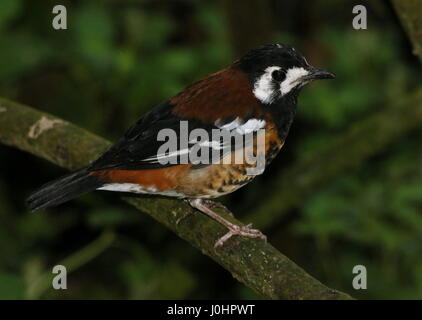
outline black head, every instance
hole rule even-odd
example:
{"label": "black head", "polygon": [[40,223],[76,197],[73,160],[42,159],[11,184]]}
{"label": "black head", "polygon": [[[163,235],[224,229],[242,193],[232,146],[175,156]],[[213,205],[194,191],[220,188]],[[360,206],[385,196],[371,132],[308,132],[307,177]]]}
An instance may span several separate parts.
{"label": "black head", "polygon": [[297,94],[298,90],[311,81],[317,79],[328,79],[336,77],[332,73],[310,66],[304,57],[292,47],[285,45],[276,44],[264,46],[251,50],[238,61],[240,68],[246,73],[253,84],[254,95],[264,104],[271,104],[286,96]]}

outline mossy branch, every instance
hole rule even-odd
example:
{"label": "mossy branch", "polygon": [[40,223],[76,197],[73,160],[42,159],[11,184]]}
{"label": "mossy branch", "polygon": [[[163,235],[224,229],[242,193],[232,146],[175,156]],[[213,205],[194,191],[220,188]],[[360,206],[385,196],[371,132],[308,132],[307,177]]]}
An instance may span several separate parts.
{"label": "mossy branch", "polygon": [[412,44],[413,48],[413,53],[418,56],[422,63],[422,0],[392,0],[393,5],[408,36]]}
{"label": "mossy branch", "polygon": [[[223,248],[214,249],[214,242],[226,232],[224,227],[202,214],[194,210],[182,201],[160,197],[124,197],[123,199],[142,211],[148,214],[205,254],[209,256],[227,270],[238,280],[265,297],[273,299],[352,299],[349,295],[329,288],[319,282],[269,244],[259,240],[240,237],[234,237],[225,244]],[[110,146],[110,142],[76,126],[53,116],[4,99],[0,99],[0,142],[7,145],[29,152],[65,168],[72,169],[77,169],[89,163]],[[195,213],[176,226],[176,220],[188,211]],[[234,219],[236,224],[242,224]]]}

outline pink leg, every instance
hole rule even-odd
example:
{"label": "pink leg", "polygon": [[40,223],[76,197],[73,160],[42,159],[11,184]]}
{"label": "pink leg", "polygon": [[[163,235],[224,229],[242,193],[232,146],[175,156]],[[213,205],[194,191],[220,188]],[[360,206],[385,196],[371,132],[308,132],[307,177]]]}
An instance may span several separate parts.
{"label": "pink leg", "polygon": [[258,238],[262,239],[266,242],[266,236],[260,231],[256,229],[252,229],[250,224],[244,226],[240,226],[236,225],[225,219],[211,210],[207,205],[207,203],[200,199],[189,199],[188,201],[191,206],[197,209],[210,217],[215,220],[229,229],[229,232],[227,233],[219,239],[217,241],[214,246],[216,248],[223,245],[224,243],[234,235],[239,235],[252,238]]}
{"label": "pink leg", "polygon": [[213,209],[219,209],[221,210],[232,217],[234,217],[233,213],[225,206],[219,202],[207,199],[202,199],[202,204],[212,210]]}

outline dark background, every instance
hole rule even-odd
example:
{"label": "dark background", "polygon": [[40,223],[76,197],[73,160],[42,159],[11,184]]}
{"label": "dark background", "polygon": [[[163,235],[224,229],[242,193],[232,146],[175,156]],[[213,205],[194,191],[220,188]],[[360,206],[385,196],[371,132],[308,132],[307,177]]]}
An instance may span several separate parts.
{"label": "dark background", "polygon": [[[267,43],[289,43],[303,53],[311,64],[337,73],[337,80],[316,83],[303,90],[299,102],[298,114],[283,150],[263,175],[246,187],[222,199],[241,221],[249,222],[258,211],[266,220],[257,220],[255,225],[267,234],[271,243],[323,283],[359,298],[377,299],[386,298],[422,298],[421,129],[390,130],[389,140],[380,147],[369,139],[372,129],[356,137],[366,148],[353,150],[354,164],[329,176],[327,169],[342,165],[342,138],[384,116],[420,84],[420,66],[392,7],[387,1],[338,1],[331,0],[295,1],[258,0],[194,1],[44,1],[0,0],[0,95],[56,115],[114,141],[134,122],[154,105],[167,99],[195,80],[222,68],[249,49]],[[84,196],[59,207],[32,214],[25,209],[24,199],[31,191],[66,171],[45,161],[11,148],[0,146],[0,298],[66,299],[111,298],[123,299],[260,298],[256,294],[232,278],[228,272],[146,215],[120,201],[118,194],[101,192]],[[287,190],[290,181],[311,179],[316,171],[321,171],[321,179],[306,190],[296,189],[288,197],[294,200],[292,205],[286,205],[285,190],[272,187],[287,172],[299,172],[284,183]],[[52,291],[46,276],[57,263],[68,266],[68,290]],[[368,10],[368,30],[352,29],[352,9],[355,4],[364,4]],[[357,291],[352,288],[352,267],[363,264],[368,269],[368,289]],[[68,15],[68,30],[52,29],[52,7],[57,4],[66,5]],[[360,158],[363,149],[377,147],[377,152]],[[318,157],[326,150],[338,144],[325,158]],[[304,160],[311,165],[301,167]]]}

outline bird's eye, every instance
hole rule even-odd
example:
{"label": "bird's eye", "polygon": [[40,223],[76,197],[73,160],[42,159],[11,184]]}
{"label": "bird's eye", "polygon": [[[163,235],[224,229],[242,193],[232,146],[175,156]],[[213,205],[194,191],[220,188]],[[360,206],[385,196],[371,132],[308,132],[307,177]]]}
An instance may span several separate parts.
{"label": "bird's eye", "polygon": [[282,82],[286,77],[286,75],[284,71],[282,70],[274,70],[271,75],[274,80],[280,82]]}

